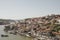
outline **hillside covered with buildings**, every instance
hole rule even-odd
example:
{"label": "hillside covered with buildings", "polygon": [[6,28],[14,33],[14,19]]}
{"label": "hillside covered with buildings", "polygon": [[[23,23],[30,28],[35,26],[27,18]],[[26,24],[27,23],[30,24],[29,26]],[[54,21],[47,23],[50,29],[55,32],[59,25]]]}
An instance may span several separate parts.
{"label": "hillside covered with buildings", "polygon": [[[12,25],[12,28],[9,29],[10,31],[11,29],[14,30],[14,33],[17,33],[21,35],[25,35],[25,36],[32,37],[34,38],[34,40],[36,39],[37,40],[40,39],[40,40],[43,40],[44,39],[44,40],[55,40],[56,39],[56,40],[60,40],[60,15],[47,15],[47,16],[43,16],[43,17],[36,17],[36,18],[27,18],[28,19],[18,20],[18,22],[14,24],[13,25],[11,24]],[[13,29],[12,29],[13,28]]]}

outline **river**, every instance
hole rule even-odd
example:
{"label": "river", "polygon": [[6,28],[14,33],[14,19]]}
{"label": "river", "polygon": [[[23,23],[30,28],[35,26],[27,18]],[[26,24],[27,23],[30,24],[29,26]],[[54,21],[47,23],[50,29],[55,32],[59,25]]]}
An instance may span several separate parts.
{"label": "river", "polygon": [[[18,35],[20,34],[15,35],[7,33],[3,31],[4,27],[4,25],[0,25],[0,40],[31,40],[33,39],[28,37],[22,36]],[[1,37],[1,34],[6,34],[10,37]]]}

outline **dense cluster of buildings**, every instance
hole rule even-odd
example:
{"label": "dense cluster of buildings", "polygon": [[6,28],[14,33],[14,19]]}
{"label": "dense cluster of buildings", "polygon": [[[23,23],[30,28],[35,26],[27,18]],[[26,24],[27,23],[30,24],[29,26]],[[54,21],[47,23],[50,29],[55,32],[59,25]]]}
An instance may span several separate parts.
{"label": "dense cluster of buildings", "polygon": [[49,15],[47,16],[40,17],[34,18],[28,18],[23,20],[19,20],[17,23],[16,22],[14,26],[16,26],[17,30],[17,31],[19,34],[29,36],[34,38],[34,40],[37,39],[35,40],[40,40],[38,39],[43,40],[56,40],[54,39],[59,40],[60,32],[60,15]]}
{"label": "dense cluster of buildings", "polygon": [[[24,32],[28,34],[29,32],[30,34],[30,36],[35,37],[39,36],[40,35],[46,35],[46,36],[50,35],[50,32],[54,33],[54,34],[59,35],[60,34],[60,30],[57,32],[58,31],[54,32],[55,31],[52,32],[53,28],[54,30],[55,25],[58,25],[60,21],[59,22],[60,18],[60,15],[53,15],[49,16],[50,15],[47,16],[34,18],[30,18],[23,20],[18,23],[20,23],[20,27],[19,28],[21,34],[21,32],[24,33]],[[23,29],[22,31],[20,30]]]}

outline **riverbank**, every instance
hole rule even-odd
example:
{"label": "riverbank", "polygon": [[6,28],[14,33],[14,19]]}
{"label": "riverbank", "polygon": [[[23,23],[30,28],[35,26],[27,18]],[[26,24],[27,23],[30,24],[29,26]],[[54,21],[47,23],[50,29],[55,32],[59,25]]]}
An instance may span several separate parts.
{"label": "riverbank", "polygon": [[[18,35],[20,34],[15,35],[4,32],[4,26],[6,25],[0,25],[0,40],[31,40],[33,39],[28,37],[22,36]],[[10,37],[1,37],[1,34],[8,35]]]}

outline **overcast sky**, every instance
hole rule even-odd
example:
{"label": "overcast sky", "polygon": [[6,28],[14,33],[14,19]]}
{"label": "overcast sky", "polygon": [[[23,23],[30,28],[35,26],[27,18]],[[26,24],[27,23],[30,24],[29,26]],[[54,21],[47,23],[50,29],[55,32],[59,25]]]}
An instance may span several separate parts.
{"label": "overcast sky", "polygon": [[21,19],[34,17],[38,17],[50,14],[60,14],[60,0],[0,0],[0,18],[7,19]]}

